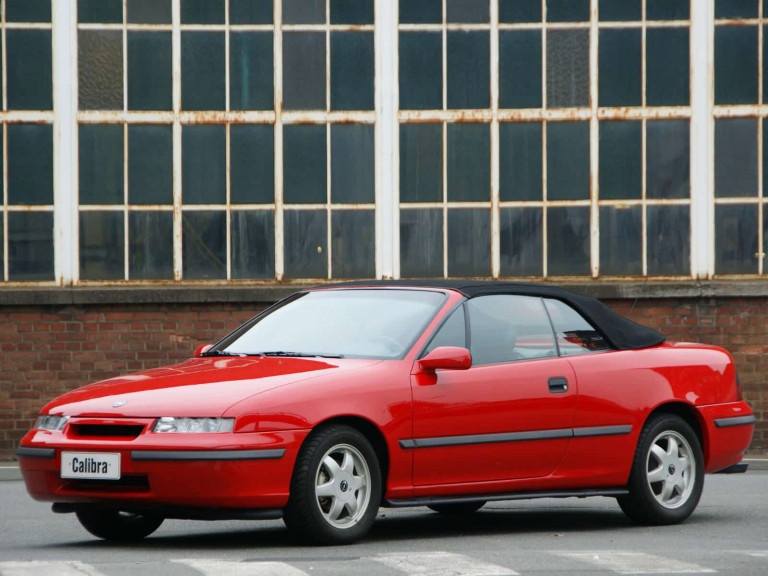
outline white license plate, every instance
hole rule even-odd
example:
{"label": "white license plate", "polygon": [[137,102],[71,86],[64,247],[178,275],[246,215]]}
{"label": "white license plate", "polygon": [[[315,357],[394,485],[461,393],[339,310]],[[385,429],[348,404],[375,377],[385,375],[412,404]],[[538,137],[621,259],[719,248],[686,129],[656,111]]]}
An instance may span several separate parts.
{"label": "white license plate", "polygon": [[73,479],[103,479],[116,480],[120,479],[120,454],[116,453],[96,453],[62,452],[61,457],[61,477]]}

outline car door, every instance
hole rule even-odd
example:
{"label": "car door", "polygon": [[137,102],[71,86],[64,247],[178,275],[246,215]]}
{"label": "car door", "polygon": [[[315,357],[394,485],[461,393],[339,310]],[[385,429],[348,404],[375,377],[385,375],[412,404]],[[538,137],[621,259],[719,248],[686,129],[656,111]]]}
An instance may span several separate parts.
{"label": "car door", "polygon": [[414,485],[427,485],[540,477],[551,473],[562,458],[571,437],[577,392],[574,374],[567,360],[558,357],[552,328],[542,300],[537,297],[510,295],[487,295],[468,300],[438,331],[427,350],[446,345],[470,347],[474,365],[468,370],[437,370],[434,375],[414,374],[412,378],[413,410],[413,438],[404,444],[414,450]]}

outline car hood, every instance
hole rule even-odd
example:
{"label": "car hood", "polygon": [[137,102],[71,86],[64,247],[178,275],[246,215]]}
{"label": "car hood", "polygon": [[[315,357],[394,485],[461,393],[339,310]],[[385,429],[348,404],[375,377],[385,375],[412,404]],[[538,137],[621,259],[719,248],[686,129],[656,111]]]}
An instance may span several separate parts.
{"label": "car hood", "polygon": [[177,365],[122,376],[91,384],[62,395],[46,405],[42,412],[59,415],[102,417],[158,417],[163,416],[218,417],[234,404],[268,390],[311,378],[332,377],[342,372],[361,369],[379,363],[379,360],[259,357],[212,357],[208,358],[194,358]]}

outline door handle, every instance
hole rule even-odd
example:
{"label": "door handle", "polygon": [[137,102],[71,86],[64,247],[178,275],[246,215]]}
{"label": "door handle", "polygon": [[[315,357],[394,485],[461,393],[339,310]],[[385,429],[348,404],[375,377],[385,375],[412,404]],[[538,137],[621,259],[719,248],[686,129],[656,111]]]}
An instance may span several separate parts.
{"label": "door handle", "polygon": [[568,380],[564,377],[553,377],[548,380],[549,391],[552,393],[564,393],[568,391]]}

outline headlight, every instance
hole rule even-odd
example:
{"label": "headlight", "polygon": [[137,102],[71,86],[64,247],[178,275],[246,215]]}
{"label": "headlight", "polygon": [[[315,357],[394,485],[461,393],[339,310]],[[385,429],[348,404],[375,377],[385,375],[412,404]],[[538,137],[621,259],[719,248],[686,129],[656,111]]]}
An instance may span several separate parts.
{"label": "headlight", "polygon": [[37,419],[33,428],[41,430],[58,431],[63,430],[69,418],[68,416],[40,415]]}
{"label": "headlight", "polygon": [[230,418],[185,418],[163,417],[157,420],[153,428],[153,432],[168,433],[213,433],[232,432],[234,425],[234,419]]}

